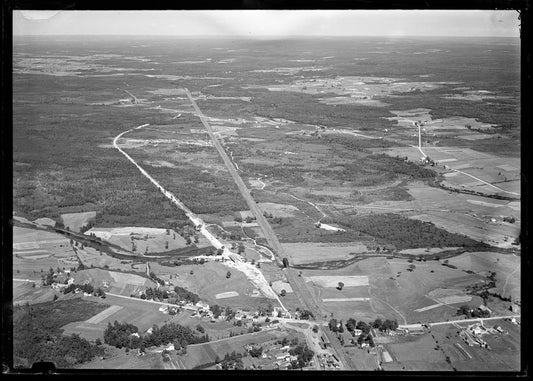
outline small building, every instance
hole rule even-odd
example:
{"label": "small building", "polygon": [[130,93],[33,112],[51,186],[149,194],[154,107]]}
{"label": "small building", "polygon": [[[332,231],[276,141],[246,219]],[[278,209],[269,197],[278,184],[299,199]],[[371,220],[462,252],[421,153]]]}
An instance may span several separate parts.
{"label": "small building", "polygon": [[201,301],[199,301],[196,303],[196,307],[200,308],[201,309],[209,310],[209,304],[206,303]]}
{"label": "small building", "polygon": [[483,311],[485,311],[489,313],[493,313],[492,312],[486,305],[482,304],[478,307],[478,308]]}

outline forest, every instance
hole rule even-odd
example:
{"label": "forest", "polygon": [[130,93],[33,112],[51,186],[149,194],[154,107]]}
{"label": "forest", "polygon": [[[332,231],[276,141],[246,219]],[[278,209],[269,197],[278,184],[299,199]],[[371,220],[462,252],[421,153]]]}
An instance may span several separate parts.
{"label": "forest", "polygon": [[[433,223],[407,218],[396,214],[388,213],[383,214],[372,214],[364,216],[341,216],[330,221],[349,229],[357,231],[376,238],[380,244],[391,244],[395,246],[397,250],[412,248],[437,247],[457,247],[481,249],[489,248],[490,246],[484,243],[476,241],[462,234],[451,233],[441,228],[436,227]],[[326,218],[325,222],[330,220]]]}
{"label": "forest", "polygon": [[105,353],[103,347],[92,343],[85,339],[75,334],[68,336],[63,334],[61,327],[71,322],[82,321],[87,319],[108,307],[104,304],[85,301],[81,299],[74,299],[66,301],[59,301],[19,306],[15,307],[13,311],[13,355],[15,367],[28,368],[36,361],[49,361],[54,363],[57,368],[70,368],[78,364],[89,361],[96,356],[101,356]]}

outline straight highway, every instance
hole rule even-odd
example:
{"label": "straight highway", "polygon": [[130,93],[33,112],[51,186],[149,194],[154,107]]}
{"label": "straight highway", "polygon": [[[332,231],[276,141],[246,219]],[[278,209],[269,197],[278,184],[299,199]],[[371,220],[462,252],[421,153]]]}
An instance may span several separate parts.
{"label": "straight highway", "polygon": [[[209,135],[215,147],[251,211],[264,234],[269,245],[273,250],[276,261],[281,267],[283,265],[284,251],[272,228],[264,216],[262,211],[251,195],[248,189],[222,145],[215,135],[206,118],[196,103],[188,89],[184,89],[188,98]],[[303,279],[297,275],[293,269],[289,267],[283,270],[289,283],[302,306],[312,312],[316,319],[323,317],[325,313],[316,301],[314,296]],[[331,337],[330,333],[326,333],[334,346],[338,357],[341,361],[345,369],[353,369],[350,361],[346,357],[340,347],[334,345],[337,340],[335,337]]]}

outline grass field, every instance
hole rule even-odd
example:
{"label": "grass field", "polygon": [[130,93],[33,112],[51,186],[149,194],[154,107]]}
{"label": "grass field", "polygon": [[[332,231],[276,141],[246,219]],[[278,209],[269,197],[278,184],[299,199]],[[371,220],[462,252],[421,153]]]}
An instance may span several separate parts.
{"label": "grass field", "polygon": [[[156,263],[151,263],[150,266],[156,275],[172,276],[171,282],[175,285],[183,287],[199,295],[201,299],[210,304],[217,304],[221,306],[229,306],[232,308],[255,309],[260,305],[275,304],[275,301],[261,296],[257,297],[252,296],[255,292],[255,288],[242,272],[226,266],[219,262],[210,261],[202,265],[185,265],[173,267],[163,266]],[[217,299],[216,295],[226,292],[238,292],[239,298],[229,298]],[[228,270],[231,274],[230,278],[226,278]]]}
{"label": "grass field", "polygon": [[465,253],[459,256],[449,259],[450,263],[461,269],[473,271],[485,275],[492,271],[496,272],[496,291],[505,297],[509,296],[514,300],[520,300],[521,294],[521,273],[520,268],[521,262],[519,257],[512,255],[507,255],[494,252],[474,253]]}
{"label": "grass field", "polygon": [[331,244],[319,243],[299,242],[301,243],[283,243],[283,247],[290,259],[292,264],[302,264],[316,262],[324,262],[330,260],[340,260],[349,259],[352,254],[359,253],[367,251],[367,246],[360,242],[342,243]]}
{"label": "grass field", "polygon": [[146,302],[121,298],[110,295],[106,295],[106,299],[102,299],[94,297],[84,297],[84,299],[91,300],[108,305],[106,309],[84,321],[80,321],[67,324],[63,328],[66,334],[77,333],[89,340],[94,340],[98,337],[102,339],[104,331],[109,323],[113,324],[114,321],[131,323],[139,328],[139,331],[144,332],[155,324],[160,326],[166,322],[170,321],[173,317],[163,313],[159,309],[160,305],[153,303]]}
{"label": "grass field", "polygon": [[[317,280],[311,288],[316,297],[321,300],[325,310],[334,313],[336,318],[345,320],[358,315],[362,319],[373,320],[377,317],[395,319],[401,324],[420,321],[441,321],[454,317],[458,307],[466,302],[465,287],[486,279],[486,274],[468,274],[460,268],[454,269],[442,265],[439,261],[413,262],[415,266],[413,272],[407,271],[410,261],[380,257],[365,259],[337,270],[301,270],[303,278]],[[472,296],[467,305],[479,306],[482,302],[480,297]],[[438,297],[444,297],[443,302],[449,304],[433,308],[426,308],[438,303]],[[353,279],[359,283],[364,280],[367,285],[349,286],[349,279]],[[345,284],[342,290],[336,289],[339,280]],[[499,301],[493,300],[494,305],[499,306]],[[331,299],[342,299],[337,302]],[[327,283],[319,282],[326,279]]]}
{"label": "grass field", "polygon": [[81,227],[85,226],[89,221],[93,220],[96,216],[96,211],[87,211],[89,212],[71,213],[66,213],[61,215],[61,219],[65,227],[69,227],[70,230],[74,232],[79,232]]}
{"label": "grass field", "polygon": [[100,269],[89,269],[78,271],[73,274],[75,284],[81,284],[88,283],[92,284],[95,288],[100,287],[104,287],[104,281],[109,286],[108,291],[114,293],[126,296],[128,296],[140,290],[143,290],[148,287],[156,287],[156,283],[144,277],[134,274],[111,271]]}

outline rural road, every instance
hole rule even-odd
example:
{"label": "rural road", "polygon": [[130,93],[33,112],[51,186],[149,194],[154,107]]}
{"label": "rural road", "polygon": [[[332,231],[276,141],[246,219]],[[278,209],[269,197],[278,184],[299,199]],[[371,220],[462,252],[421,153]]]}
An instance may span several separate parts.
{"label": "rural road", "polygon": [[[284,250],[276,236],[272,228],[264,216],[262,211],[251,195],[242,179],[239,175],[233,163],[216,137],[206,118],[194,100],[189,90],[185,88],[186,94],[194,108],[197,114],[212,140],[213,144],[221,157],[230,174],[251,211],[264,234],[269,245],[274,251],[276,262],[282,267],[282,260],[285,256]],[[312,293],[309,289],[303,278],[299,278],[292,268],[288,267],[283,270],[291,286],[301,305],[311,312],[317,318],[326,314],[316,301]],[[338,356],[346,369],[352,369],[352,367],[347,366],[349,363],[344,355],[344,351],[335,348]],[[337,338],[330,338],[332,342],[336,342]]]}
{"label": "rural road", "polygon": [[[463,174],[483,183],[502,192],[515,195],[517,196],[521,196],[520,194],[515,192],[507,191],[490,183],[483,180],[477,177],[463,171],[455,169],[447,165],[446,167],[452,171]],[[412,146],[410,147],[416,148],[421,152],[424,157],[428,156],[422,151],[421,147],[417,146]]]}
{"label": "rural road", "polygon": [[177,307],[194,311],[196,311],[196,308],[189,307],[185,306],[181,307],[171,303],[165,302],[159,302],[151,300],[142,299],[133,297],[130,297],[122,295],[106,292],[106,296],[107,295],[120,298],[132,300],[137,302],[150,303],[162,306],[162,305],[166,306],[170,306]]}
{"label": "rural road", "polygon": [[[476,318],[457,320],[447,321],[432,323],[427,323],[427,325],[432,326],[444,325],[460,323],[465,323],[485,321],[493,320],[497,320],[509,318],[520,318],[521,315],[509,315],[507,316],[499,316],[484,318]],[[399,325],[400,328],[419,328],[423,325],[421,324],[410,324],[406,325]]]}
{"label": "rural road", "polygon": [[167,190],[156,180],[151,176],[129,155],[118,146],[118,141],[125,133],[148,126],[150,124],[144,124],[125,131],[117,135],[113,141],[113,146],[141,171],[142,174],[147,178],[175,205],[180,209],[185,212],[186,216],[199,228],[201,233],[206,237],[215,248],[223,248],[223,255],[228,259],[232,260],[225,265],[236,268],[244,273],[253,285],[262,291],[266,296],[276,299],[282,308],[287,311],[277,294],[272,290],[262,272],[258,270],[255,266],[248,263],[243,262],[240,256],[231,252],[228,248],[223,246],[221,242],[212,234],[207,230],[205,222],[197,216],[182,202],[173,194]]}

